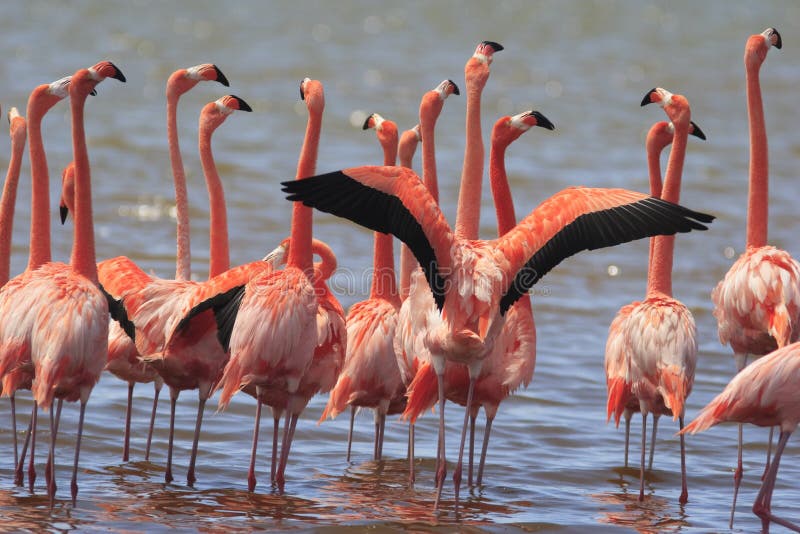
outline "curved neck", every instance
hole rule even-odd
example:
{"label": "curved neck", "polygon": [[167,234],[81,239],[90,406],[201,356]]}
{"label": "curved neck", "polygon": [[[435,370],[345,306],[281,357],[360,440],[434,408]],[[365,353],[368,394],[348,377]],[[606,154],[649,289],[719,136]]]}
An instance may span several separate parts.
{"label": "curved neck", "polygon": [[[652,251],[652,259],[649,271],[648,294],[657,293],[672,297],[672,272],[675,236],[655,236]],[[674,122],[675,132],[668,162],[661,198],[672,203],[678,203],[680,199],[680,192],[682,172],[689,131],[689,121]]]}
{"label": "curved neck", "polygon": [[[294,202],[292,215],[291,230],[291,246],[287,263],[306,271],[311,272],[312,267],[312,250],[311,246],[313,229],[312,208],[305,206],[300,202]],[[308,118],[305,136],[298,164],[296,179],[301,179],[309,177],[315,173],[321,129],[322,113],[310,113]]]}
{"label": "curved neck", "polygon": [[72,254],[71,263],[73,270],[91,280],[97,283],[97,276],[91,194],[91,188],[90,167],[86,143],[83,113],[86,95],[71,95],[70,102],[72,117],[73,156],[75,165],[75,205]]}
{"label": "curved neck", "polygon": [[490,185],[495,206],[498,228],[498,235],[502,236],[510,230],[515,227],[516,223],[515,211],[506,172],[504,160],[507,146],[493,144],[490,151]]}
{"label": "curved neck", "polygon": [[176,206],[177,239],[176,262],[176,272],[175,279],[180,280],[189,280],[191,272],[190,231],[187,185],[178,137],[177,118],[177,109],[179,94],[167,92],[167,130],[170,159],[174,183]]}
{"label": "curved neck", "polygon": [[230,269],[230,260],[228,236],[226,207],[223,187],[215,164],[211,147],[211,132],[201,126],[199,137],[199,152],[209,197],[210,211],[210,224],[209,245],[210,249],[209,272],[209,279]]}
{"label": "curved neck", "polygon": [[44,113],[36,104],[36,98],[33,94],[27,107],[30,167],[32,184],[31,189],[31,224],[30,228],[29,255],[27,270],[34,270],[43,264],[51,261],[51,245],[49,175],[42,136],[41,125]]}
{"label": "curved neck", "polygon": [[0,203],[0,288],[6,283],[10,276],[10,252],[17,187],[19,179],[24,149],[24,136],[22,142],[17,142],[12,136],[12,153]]}
{"label": "curved neck", "polygon": [[481,113],[480,106],[482,87],[477,87],[470,83],[467,87],[466,118],[466,143],[455,225],[455,231],[456,235],[465,239],[479,239],[480,211],[484,157],[484,149],[481,130]]}
{"label": "curved neck", "polygon": [[759,247],[767,245],[768,215],[768,155],[767,138],[759,78],[759,65],[746,66],[746,85],[750,140],[749,190],[747,220],[747,236],[746,241],[747,247]]}

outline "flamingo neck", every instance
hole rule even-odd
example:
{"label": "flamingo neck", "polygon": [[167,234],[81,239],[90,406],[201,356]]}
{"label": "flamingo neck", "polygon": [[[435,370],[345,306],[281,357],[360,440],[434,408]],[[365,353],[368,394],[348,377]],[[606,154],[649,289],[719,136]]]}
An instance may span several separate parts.
{"label": "flamingo neck", "polygon": [[434,130],[436,121],[434,117],[427,117],[422,112],[420,115],[420,129],[422,140],[422,168],[423,182],[434,200],[438,203],[439,199],[438,182],[435,154],[435,143]]}
{"label": "flamingo neck", "polygon": [[746,69],[746,86],[749,123],[750,150],[749,185],[746,243],[747,247],[761,247],[767,245],[768,223],[768,154],[767,137],[759,77],[759,65],[748,65]]}
{"label": "flamingo neck", "polygon": [[[650,191],[650,195],[657,198],[661,198],[662,184],[660,161],[660,157],[663,147],[652,142],[651,143],[649,138],[646,145]],[[648,267],[648,283],[652,276],[651,271],[653,266],[656,238],[652,236],[649,240]]]}
{"label": "flamingo neck", "polygon": [[514,206],[508,182],[504,160],[507,146],[498,144],[491,147],[490,154],[490,185],[494,201],[498,227],[498,235],[501,236],[516,226],[516,219]]}
{"label": "flamingo neck", "polygon": [[201,127],[199,141],[199,152],[209,197],[210,209],[210,228],[209,243],[210,249],[209,272],[209,279],[230,269],[230,261],[226,206],[223,187],[215,163],[211,147],[211,132]]}
{"label": "flamingo neck", "polygon": [[8,281],[10,276],[10,255],[16,195],[24,149],[24,137],[22,142],[16,142],[12,137],[12,153],[0,203],[0,288]]}
{"label": "flamingo neck", "polygon": [[27,270],[33,270],[44,264],[51,261],[51,245],[49,175],[42,136],[41,125],[45,111],[37,103],[36,95],[32,95],[29,101],[27,112],[28,121],[29,153],[31,169],[31,224],[30,228],[29,255]]}
{"label": "flamingo neck", "polygon": [[470,82],[467,87],[466,118],[466,142],[464,158],[456,217],[455,230],[456,235],[465,239],[478,239],[479,235],[481,195],[484,158],[484,148],[481,129],[481,111],[480,106],[482,90],[482,86]]}
{"label": "flamingo neck", "polygon": [[[410,279],[412,270],[416,265],[416,261],[413,254],[407,245],[401,244],[400,256],[399,295],[402,302],[408,297],[410,286]],[[412,168],[412,159],[413,153],[404,158],[401,152],[400,165],[407,168]]]}
{"label": "flamingo neck", "polygon": [[374,241],[374,248],[372,282],[370,294],[370,298],[382,298],[398,304],[400,302],[395,279],[394,264],[393,238],[391,234],[386,234],[375,232]]}
{"label": "flamingo neck", "polygon": [[[654,244],[652,248],[652,258],[649,270],[648,294],[659,293],[668,296],[672,296],[672,271],[674,251],[675,235],[669,236],[658,236],[654,238]],[[688,138],[689,121],[674,121],[675,132],[666,171],[661,198],[672,203],[678,203],[680,199],[680,191],[683,166]]]}
{"label": "flamingo neck", "polygon": [[[313,269],[312,260],[312,251],[313,215],[312,208],[305,206],[300,202],[295,202],[293,207],[291,227],[291,245],[286,263],[308,272]],[[306,132],[298,164],[296,179],[303,179],[311,176],[315,173],[321,129],[322,113],[310,113],[307,124]]]}
{"label": "flamingo neck", "polygon": [[97,282],[97,275],[92,208],[90,166],[87,149],[83,116],[86,94],[71,95],[70,103],[72,118],[73,155],[75,167],[74,196],[75,209],[71,263],[73,271],[84,276],[93,282]]}
{"label": "flamingo neck", "polygon": [[167,92],[167,130],[170,159],[174,183],[176,206],[177,243],[176,256],[176,272],[175,279],[180,280],[189,280],[191,273],[190,229],[187,185],[178,136],[177,119],[177,106],[180,95],[173,92]]}

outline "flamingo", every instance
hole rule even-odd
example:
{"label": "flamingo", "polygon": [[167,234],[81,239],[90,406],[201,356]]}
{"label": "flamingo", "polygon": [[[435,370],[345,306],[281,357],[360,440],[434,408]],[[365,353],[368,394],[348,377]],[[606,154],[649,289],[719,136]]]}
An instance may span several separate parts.
{"label": "flamingo", "polygon": [[[667,414],[678,420],[683,429],[685,401],[692,389],[697,358],[696,326],[692,314],[684,304],[672,297],[671,271],[674,248],[674,236],[658,236],[653,246],[646,299],[637,306],[632,307],[623,326],[623,350],[627,359],[630,393],[638,400],[642,418],[642,438],[639,501],[644,500],[644,482],[646,435],[646,418],[649,413]],[[642,101],[642,106],[654,102],[660,105],[672,122],[674,130],[673,145],[670,155],[661,199],[675,203],[679,201],[681,178],[690,126],[690,107],[687,99],[681,95],[674,95],[662,88],[655,88],[647,93]],[[681,464],[682,486],[679,502],[684,505],[688,499],[685,463],[685,444],[681,436]],[[618,405],[623,407],[628,403],[620,401]]]}
{"label": "flamingo", "polygon": [[[419,123],[412,128],[403,132],[398,143],[398,159],[400,165],[408,168],[412,168],[412,161],[421,137]],[[408,297],[412,269],[416,267],[414,257],[410,250],[405,244],[401,244],[400,261],[399,288],[400,301],[404,301]]]}
{"label": "flamingo", "polygon": [[[420,333],[426,331],[428,320],[435,320],[436,308],[430,291],[426,290],[427,284],[416,260],[406,258],[404,263],[401,256],[401,292],[406,291],[408,296],[403,299],[398,315],[398,322],[394,340],[395,352],[404,384],[408,387],[416,374],[420,361],[427,360]],[[452,80],[445,79],[434,89],[425,93],[422,98],[419,109],[419,130],[422,147],[422,172],[424,184],[434,200],[438,203],[438,181],[435,154],[435,126],[446,99],[452,94],[459,95],[459,89]],[[415,478],[414,467],[414,430],[415,422],[411,419],[409,429],[409,481],[413,483]],[[404,244],[400,248],[412,252],[408,245]],[[417,285],[421,286],[420,290],[410,291]],[[408,275],[408,287],[404,288],[406,277]],[[403,268],[412,270],[406,275]]]}
{"label": "flamingo", "polygon": [[[186,280],[190,279],[190,233],[186,181],[178,137],[177,110],[180,97],[202,81],[216,81],[227,87],[229,83],[222,71],[214,64],[206,63],[174,71],[167,80],[166,88],[168,145],[176,198],[177,243],[176,264],[176,280]],[[144,459],[149,460],[156,411],[163,380],[153,368],[139,360],[140,355],[134,341],[117,320],[109,324],[109,350],[107,370],[120,379],[128,383],[128,392],[123,447],[123,461],[129,461],[129,451],[133,390],[136,383],[154,382],[154,395]],[[100,281],[106,292],[118,300],[123,293],[145,286],[152,278],[125,256],[102,261],[98,266]],[[62,209],[62,218],[65,213]]]}
{"label": "flamingo", "polygon": [[[218,379],[227,359],[207,321],[197,321],[197,328],[188,329],[190,335],[181,338],[181,343],[166,344],[170,333],[196,301],[201,284],[190,280],[153,279],[140,287],[122,293],[122,304],[135,332],[136,345],[141,360],[154,368],[170,388],[171,407],[169,440],[165,478],[167,483],[172,481],[172,455],[174,432],[174,420],[177,398],[181,390],[198,389],[199,400],[192,451],[186,481],[191,487],[196,480],[195,463],[205,403]],[[250,106],[242,99],[233,95],[227,95],[205,105],[200,115],[199,138],[204,153],[203,162],[209,193],[215,197],[210,200],[212,210],[210,232],[212,274],[223,275],[218,270],[227,268],[229,263],[226,226],[225,207],[221,183],[210,153],[210,136],[219,125],[236,110],[251,111]],[[128,272],[120,269],[117,276]]]}
{"label": "flamingo", "polygon": [[[112,62],[103,61],[87,69],[80,69],[72,76],[69,88],[72,122],[73,156],[75,164],[75,224],[72,255],[69,264],[48,262],[30,273],[23,288],[18,295],[18,304],[34,317],[30,335],[30,349],[34,372],[32,391],[35,402],[45,410],[49,410],[55,398],[71,402],[80,401],[80,412],[71,486],[73,504],[78,494],[77,473],[86,402],[101,373],[106,360],[108,336],[108,303],[99,287],[95,258],[92,214],[90,173],[83,118],[83,112],[86,99],[100,82],[110,76],[124,83],[125,77]],[[50,448],[48,492],[52,504],[56,492],[54,459],[55,433],[54,413],[50,410],[51,439]]]}
{"label": "flamingo", "polygon": [[[268,394],[280,399],[265,403],[280,406],[286,413],[279,463],[273,481],[283,488],[284,474],[293,432],[298,417],[313,394],[308,394],[310,389],[321,386],[315,379],[330,381],[328,389],[334,385],[336,377],[326,376],[336,364],[328,365],[335,357],[314,365],[313,373],[306,376],[318,351],[319,336],[308,336],[308,331],[319,331],[318,311],[324,299],[318,297],[319,277],[315,275],[312,262],[312,209],[296,204],[292,212],[291,241],[286,267],[282,270],[253,277],[215,311],[224,348],[229,351],[230,358],[217,385],[221,392],[219,403],[220,409],[226,408],[235,392],[249,386],[256,388],[258,417],[263,395]],[[297,170],[297,181],[302,181],[315,172],[324,106],[324,90],[321,82],[305,77],[299,87],[309,113],[305,136]],[[250,489],[255,486],[252,468],[248,482]],[[345,341],[340,339],[342,352]],[[254,446],[258,436],[254,432]]]}
{"label": "flamingo", "polygon": [[[491,427],[500,402],[521,385],[527,386],[531,381],[535,364],[535,350],[536,334],[530,302],[530,298],[526,295],[509,310],[505,324],[491,353],[487,358],[476,381],[473,405],[469,412],[470,422],[470,440],[468,480],[472,486],[474,447],[474,430],[478,407],[483,406],[486,413],[486,423],[476,483],[481,484]],[[554,126],[546,117],[537,111],[530,110],[511,117],[506,115],[496,121],[492,131],[492,142],[490,154],[490,179],[498,223],[498,235],[501,236],[516,225],[515,212],[505,169],[505,152],[509,145],[532,127],[537,126],[552,130]],[[421,367],[409,389],[410,404],[407,414],[413,419],[437,402],[437,377],[429,361]],[[469,387],[469,378],[462,367],[448,362],[445,367],[444,380],[445,397],[462,405],[466,404],[466,393]]]}
{"label": "flamingo", "polygon": [[[798,340],[800,328],[800,264],[787,252],[767,244],[768,212],[768,158],[767,137],[759,76],[760,68],[772,46],[780,49],[782,45],[781,36],[775,28],[768,28],[761,33],[750,36],[746,43],[744,57],[750,138],[749,189],[747,215],[746,248],[712,292],[711,297],[714,304],[713,314],[717,319],[719,339],[723,345],[730,345],[733,350],[737,372],[741,371],[750,356],[757,357]],[[739,425],[737,466],[734,475],[734,494],[729,525],[732,529],[736,501],[743,471],[742,464],[742,429]],[[769,440],[771,445],[772,431]]]}
{"label": "flamingo", "polygon": [[[625,418],[625,432],[624,465],[628,465],[630,425],[632,414],[639,411],[639,402],[632,394],[628,380],[629,367],[625,345],[625,338],[629,334],[627,320],[634,309],[642,304],[638,300],[621,308],[611,323],[605,349],[605,369],[608,393],[607,410],[607,422],[613,415],[617,428],[621,417]],[[675,128],[669,121],[658,121],[649,129],[646,140],[646,147],[650,184],[650,195],[661,198],[662,183],[660,165],[660,154],[665,147],[672,143]],[[657,423],[660,413],[653,412],[653,428],[648,469],[652,469],[652,463]],[[690,125],[689,134],[705,140],[705,133],[692,121]],[[648,264],[652,265],[653,260],[652,256],[656,238],[651,238]]]}
{"label": "flamingo", "polygon": [[[29,259],[25,271],[8,281],[0,290],[0,377],[2,381],[2,394],[10,397],[13,411],[15,392],[19,389],[30,389],[33,378],[33,366],[31,362],[31,334],[35,318],[28,309],[19,307],[18,293],[26,284],[30,273],[51,260],[50,234],[49,177],[41,130],[42,120],[48,111],[67,96],[70,77],[65,77],[50,83],[36,86],[29,97],[26,112],[31,178],[31,217]],[[29,488],[32,492],[36,476],[34,465],[35,441],[38,408],[34,400],[29,431],[25,441],[30,440],[31,450],[28,469]],[[24,446],[15,470],[15,484],[22,485],[23,467],[26,451]]]}
{"label": "flamingo", "polygon": [[[16,201],[16,196],[27,133],[26,121],[19,113],[17,108],[13,107],[8,111],[9,133],[11,140],[11,155],[0,202],[0,288],[8,282],[10,275],[10,258],[13,224],[13,219]],[[16,423],[16,415],[14,397],[10,396],[15,469],[19,460]]]}
{"label": "flamingo", "polygon": [[780,427],[780,434],[775,454],[751,509],[762,521],[762,532],[768,532],[770,521],[800,533],[800,526],[774,515],[771,510],[771,501],[781,456],[790,436],[800,421],[800,390],[797,386],[800,381],[800,343],[796,342],[782,347],[757,360],[736,374],[724,390],[699,412],[693,421],[682,430],[681,434],[700,432],[722,422],[752,423],[758,426]]}
{"label": "flamingo", "polygon": [[[348,340],[343,368],[321,417],[320,422],[329,417],[333,419],[350,404],[351,410],[347,450],[347,462],[350,457],[354,416],[357,407],[367,407],[375,409],[375,435],[373,459],[381,460],[386,414],[402,412],[405,404],[405,386],[402,380],[393,343],[400,301],[395,281],[392,235],[375,233],[374,244],[373,275],[369,298],[353,305],[348,311],[346,318],[346,336]],[[383,150],[383,165],[395,165],[398,148],[398,134],[396,124],[374,112],[365,120],[364,129],[374,128]]]}

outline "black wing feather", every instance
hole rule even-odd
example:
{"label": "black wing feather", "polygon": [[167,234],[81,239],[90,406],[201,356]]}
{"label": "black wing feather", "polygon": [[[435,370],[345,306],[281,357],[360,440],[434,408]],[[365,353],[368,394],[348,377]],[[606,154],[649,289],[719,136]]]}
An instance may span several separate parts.
{"label": "black wing feather", "polygon": [[566,258],[583,250],[593,250],[611,246],[646,237],[658,235],[669,235],[697,230],[707,230],[704,224],[713,221],[714,216],[694,211],[679,205],[653,197],[649,197],[633,203],[581,215],[558,232],[531,257],[515,276],[513,283],[500,300],[500,313],[505,314],[508,309],[537,282],[554,267]]}
{"label": "black wing feather", "polygon": [[408,246],[422,267],[438,308],[442,309],[444,305],[445,279],[439,272],[434,251],[419,223],[397,197],[367,186],[339,171],[335,171],[304,179],[282,182],[282,191],[289,194],[286,198],[291,201],[301,201],[305,205],[347,219],[371,230],[394,235]]}
{"label": "black wing feather", "polygon": [[98,284],[100,289],[106,298],[108,304],[109,314],[112,319],[117,321],[131,340],[135,341],[135,326],[128,317],[126,308],[124,306],[122,299],[117,299],[105,290],[102,284]]}
{"label": "black wing feather", "polygon": [[228,352],[230,339],[235,321],[242,298],[245,292],[245,285],[239,285],[203,301],[192,308],[187,314],[178,324],[175,332],[179,332],[188,326],[191,320],[198,315],[208,310],[212,310],[214,315],[217,326],[217,337],[225,352]]}

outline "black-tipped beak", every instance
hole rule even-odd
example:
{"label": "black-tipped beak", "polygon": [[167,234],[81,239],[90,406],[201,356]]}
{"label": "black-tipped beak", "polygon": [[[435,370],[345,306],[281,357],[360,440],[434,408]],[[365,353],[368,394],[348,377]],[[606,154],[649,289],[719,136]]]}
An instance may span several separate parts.
{"label": "black-tipped beak", "polygon": [[651,94],[655,92],[657,88],[653,88],[647,92],[642,100],[640,105],[643,106],[647,105],[651,103],[652,103],[651,96]]}
{"label": "black-tipped beak", "polygon": [[219,68],[214,64],[213,66],[216,74],[216,80],[224,86],[227,87],[229,86],[229,81]]}
{"label": "black-tipped beak", "polygon": [[90,93],[90,96],[97,96],[97,92],[94,88]]}
{"label": "black-tipped beak", "polygon": [[67,206],[65,205],[60,205],[60,218],[62,225],[65,224],[68,214],[69,211]]}
{"label": "black-tipped beak", "polygon": [[498,43],[491,41],[483,41],[482,44],[485,45],[491,46],[495,52],[501,51],[505,48],[504,47]]}
{"label": "black-tipped beak", "polygon": [[122,72],[117,66],[112,63],[110,64],[115,68],[115,72],[111,77],[120,81],[121,82],[126,82],[126,78]]}
{"label": "black-tipped beak", "polygon": [[774,28],[772,28],[772,31],[776,38],[775,44],[773,46],[778,49],[782,49],[782,39],[780,33]]}
{"label": "black-tipped beak", "polygon": [[370,114],[366,119],[363,125],[362,129],[365,130],[369,129],[369,123],[373,116],[373,114]]}
{"label": "black-tipped beak", "polygon": [[691,127],[692,125],[692,131],[691,129],[690,134],[695,136],[701,139],[702,140],[706,140],[706,137],[704,133],[700,128],[694,121],[690,121]]}
{"label": "black-tipped beak", "polygon": [[453,94],[458,95],[460,95],[460,91],[457,85],[450,79],[448,79],[449,83],[452,84],[454,91],[453,89]]}
{"label": "black-tipped beak", "polygon": [[304,94],[304,90],[303,86],[305,79],[303,80],[301,80],[299,88],[300,88],[300,94],[301,100],[305,101]]}
{"label": "black-tipped beak", "polygon": [[535,117],[537,121],[537,126],[542,127],[549,130],[554,130],[555,128],[554,124],[546,117],[538,111],[534,111],[530,114]]}
{"label": "black-tipped beak", "polygon": [[241,98],[235,95],[231,95],[231,97],[235,99],[238,103],[240,112],[241,111],[250,112],[252,112],[252,108]]}

